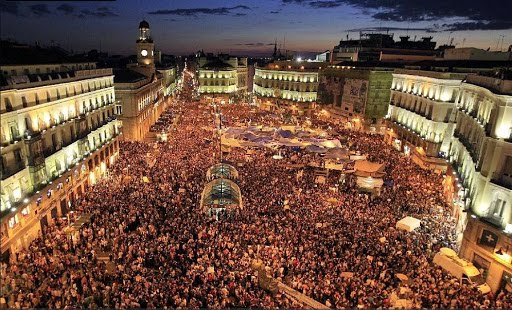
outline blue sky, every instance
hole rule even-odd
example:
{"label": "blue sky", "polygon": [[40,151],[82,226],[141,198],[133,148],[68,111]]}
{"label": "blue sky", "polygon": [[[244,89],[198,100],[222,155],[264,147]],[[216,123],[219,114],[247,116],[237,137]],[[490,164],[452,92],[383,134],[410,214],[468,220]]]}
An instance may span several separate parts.
{"label": "blue sky", "polygon": [[[433,36],[438,45],[447,43],[452,36],[457,46],[471,46],[494,49],[501,46],[505,49],[512,43],[512,1],[492,0],[485,1],[471,0],[399,0],[395,1],[383,0],[214,0],[128,0],[106,1],[12,1],[0,0],[0,34],[2,39],[12,38],[22,42],[48,44],[52,41],[65,48],[81,51],[97,48],[111,53],[134,54],[138,23],[144,18],[149,22],[156,47],[165,53],[184,54],[200,49],[213,52],[230,52],[236,54],[271,54],[274,40],[282,45],[286,39],[286,49],[294,51],[321,51],[332,48],[343,37],[357,38],[360,29],[390,28],[396,37],[407,34],[412,37]],[[498,42],[503,34],[503,44]]]}

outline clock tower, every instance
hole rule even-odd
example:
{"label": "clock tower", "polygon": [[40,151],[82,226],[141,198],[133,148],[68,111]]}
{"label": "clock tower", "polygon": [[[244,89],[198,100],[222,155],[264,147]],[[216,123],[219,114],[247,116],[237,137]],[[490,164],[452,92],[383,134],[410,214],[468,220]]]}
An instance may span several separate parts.
{"label": "clock tower", "polygon": [[137,61],[139,66],[145,67],[145,66],[149,67],[154,68],[154,44],[152,39],[150,35],[150,30],[148,21],[142,20],[139,25],[139,38],[136,42],[137,52]]}

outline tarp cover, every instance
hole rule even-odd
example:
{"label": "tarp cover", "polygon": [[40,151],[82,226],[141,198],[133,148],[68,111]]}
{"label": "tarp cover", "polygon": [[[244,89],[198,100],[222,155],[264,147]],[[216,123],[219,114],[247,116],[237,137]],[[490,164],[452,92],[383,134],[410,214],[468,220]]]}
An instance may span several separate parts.
{"label": "tarp cover", "polygon": [[355,162],[354,168],[356,171],[355,175],[356,174],[357,176],[366,177],[370,177],[379,178],[385,175],[384,169],[385,165],[385,164],[371,162],[366,160],[359,160]]}
{"label": "tarp cover", "polygon": [[420,220],[410,216],[407,216],[396,223],[396,228],[398,229],[402,229],[407,231],[410,232],[417,228],[419,228],[421,224],[421,222]]}

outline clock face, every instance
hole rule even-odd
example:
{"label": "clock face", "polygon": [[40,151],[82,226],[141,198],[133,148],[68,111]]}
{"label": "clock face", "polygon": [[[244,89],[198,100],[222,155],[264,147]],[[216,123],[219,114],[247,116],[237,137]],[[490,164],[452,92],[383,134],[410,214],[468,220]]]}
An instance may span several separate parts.
{"label": "clock face", "polygon": [[143,56],[147,56],[148,54],[147,50],[146,49],[142,49],[144,50],[141,50],[141,55]]}

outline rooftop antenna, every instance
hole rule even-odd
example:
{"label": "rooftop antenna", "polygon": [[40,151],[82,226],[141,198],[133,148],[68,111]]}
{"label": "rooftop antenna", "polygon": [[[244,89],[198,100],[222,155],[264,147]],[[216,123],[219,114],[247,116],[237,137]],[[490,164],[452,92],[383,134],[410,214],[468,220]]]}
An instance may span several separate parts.
{"label": "rooftop antenna", "polygon": [[503,48],[504,39],[504,35],[501,35],[501,44],[499,50],[501,52]]}
{"label": "rooftop antenna", "polygon": [[498,50],[499,44],[500,44],[501,36],[500,34],[498,37],[498,38],[495,50]]}
{"label": "rooftop antenna", "polygon": [[465,47],[464,46],[466,39],[467,38],[463,38],[462,45],[461,47]]}

